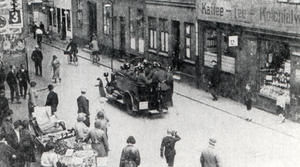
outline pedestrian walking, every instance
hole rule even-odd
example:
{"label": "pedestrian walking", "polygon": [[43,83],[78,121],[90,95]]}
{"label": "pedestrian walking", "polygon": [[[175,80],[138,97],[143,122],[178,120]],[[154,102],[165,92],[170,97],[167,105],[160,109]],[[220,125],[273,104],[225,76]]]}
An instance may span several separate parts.
{"label": "pedestrian walking", "polygon": [[30,83],[29,75],[28,70],[27,71],[22,63],[20,66],[19,72],[18,70],[17,74],[17,78],[19,83],[20,93],[20,95],[23,96],[24,99],[26,99],[27,91],[28,87],[28,83]]}
{"label": "pedestrian walking", "polygon": [[25,167],[30,167],[30,166],[32,162],[36,162],[35,156],[34,141],[32,135],[30,134],[29,127],[29,121],[25,120],[23,121],[22,122],[22,129],[20,129],[20,151],[23,155],[22,156],[24,159],[25,163]]}
{"label": "pedestrian walking", "polygon": [[32,29],[33,37],[35,40],[36,38],[36,31],[38,27],[34,21]]}
{"label": "pedestrian walking", "polygon": [[10,70],[7,75],[6,81],[9,86],[10,90],[11,98],[11,103],[14,103],[15,94],[16,96],[17,104],[21,104],[20,99],[19,91],[18,86],[18,80],[16,74],[16,69],[14,65],[11,65],[10,68]]}
{"label": "pedestrian walking", "polygon": [[79,141],[83,141],[87,138],[89,131],[89,127],[86,126],[84,122],[86,120],[86,116],[85,113],[78,113],[77,122],[76,122],[74,127],[75,131],[76,139],[79,143]]}
{"label": "pedestrian walking", "polygon": [[56,55],[53,55],[52,63],[51,63],[53,71],[53,75],[52,80],[53,78],[54,83],[57,83],[57,79],[60,83],[61,82],[60,73],[60,62],[57,57]]}
{"label": "pedestrian walking", "polygon": [[217,62],[214,60],[211,61],[212,67],[209,77],[209,86],[210,92],[213,98],[213,101],[217,101],[218,99],[218,89],[220,81],[220,72],[217,66]]}
{"label": "pedestrian walking", "polygon": [[5,90],[5,83],[4,83],[6,79],[6,75],[4,67],[2,66],[0,69],[0,91],[1,89]]}
{"label": "pedestrian walking", "polygon": [[101,126],[99,122],[95,122],[94,127],[95,128],[91,129],[85,141],[88,142],[90,139],[92,144],[91,143],[92,149],[93,149],[97,152],[97,156],[100,157],[107,157],[108,155],[109,147],[107,138],[104,131],[101,128]]}
{"label": "pedestrian walking", "polygon": [[251,115],[250,112],[252,108],[252,95],[253,97],[252,93],[253,94],[249,83],[247,83],[245,89],[246,87],[246,93],[244,99],[246,107],[246,118],[244,118],[248,121],[252,121]]}
{"label": "pedestrian walking", "polygon": [[37,100],[38,96],[37,91],[35,88],[36,87],[36,83],[35,81],[31,81],[30,84],[29,92],[28,105],[29,118],[32,118],[32,114],[34,111],[34,107],[38,106],[37,105]]}
{"label": "pedestrian walking", "polygon": [[0,134],[0,166],[3,167],[12,167],[13,165],[13,163],[16,159],[17,158],[16,155],[17,154],[15,149],[14,149],[10,146],[8,144],[6,140],[5,139],[5,134],[1,133]]}
{"label": "pedestrian walking", "polygon": [[134,137],[133,136],[129,136],[127,140],[127,146],[124,147],[121,154],[120,163],[119,167],[138,167],[140,164],[141,160],[139,151],[135,146],[136,141]]}
{"label": "pedestrian walking", "polygon": [[38,75],[42,76],[42,65],[43,55],[39,48],[38,44],[36,47],[35,45],[35,49],[32,53],[31,58],[33,61],[35,65],[35,74]]}
{"label": "pedestrian walking", "polygon": [[8,100],[5,96],[5,91],[2,89],[0,89],[0,125],[2,125],[2,122],[4,119],[5,118],[9,115],[9,105]]}
{"label": "pedestrian walking", "polygon": [[168,84],[169,89],[167,91],[167,98],[166,96],[167,100],[166,100],[167,102],[167,106],[170,107],[168,106],[173,106],[173,98],[172,98],[174,90],[174,82],[172,68],[173,67],[169,66],[168,69],[166,81],[167,86]]}
{"label": "pedestrian walking", "polygon": [[39,27],[37,27],[36,31],[37,43],[40,48],[42,47],[42,42],[43,34],[43,30]]}
{"label": "pedestrian walking", "polygon": [[78,113],[85,113],[86,115],[86,120],[84,122],[89,128],[90,126],[90,118],[89,105],[89,101],[86,96],[86,89],[82,88],[81,90],[81,94],[77,99]]}
{"label": "pedestrian walking", "polygon": [[97,112],[96,118],[95,122],[99,122],[100,125],[102,130],[105,132],[107,139],[108,137],[108,129],[107,131],[109,120],[104,114],[104,109],[101,109],[101,110]]}
{"label": "pedestrian walking", "polygon": [[167,163],[169,167],[173,167],[174,165],[174,159],[176,154],[175,145],[177,141],[181,140],[181,139],[177,133],[176,131],[168,129],[167,132],[167,136],[163,138],[160,149],[160,155],[163,159],[165,157]]}
{"label": "pedestrian walking", "polygon": [[106,97],[106,92],[105,94],[104,86],[103,82],[100,77],[96,79],[100,82],[97,83],[99,84],[95,86],[98,86],[99,92],[100,97]]}
{"label": "pedestrian walking", "polygon": [[45,27],[43,23],[44,22],[40,22],[39,28],[42,30],[43,34],[45,34]]}
{"label": "pedestrian walking", "polygon": [[215,150],[215,148],[216,140],[212,138],[210,139],[209,140],[209,144],[208,148],[201,153],[200,160],[201,167],[221,167],[220,160],[220,159],[217,154]]}
{"label": "pedestrian walking", "polygon": [[52,107],[51,108],[51,114],[54,115],[57,110],[58,102],[59,104],[58,97],[58,96],[56,92],[53,91],[54,87],[51,83],[49,86],[48,84],[48,88],[49,92],[47,96],[46,103],[45,105],[48,106]]}

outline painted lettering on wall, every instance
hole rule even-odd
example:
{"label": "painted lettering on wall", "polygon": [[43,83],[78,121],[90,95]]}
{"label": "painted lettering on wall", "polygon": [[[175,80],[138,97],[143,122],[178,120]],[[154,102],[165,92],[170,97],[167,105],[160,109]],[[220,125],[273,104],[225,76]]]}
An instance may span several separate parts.
{"label": "painted lettering on wall", "polygon": [[202,3],[202,7],[201,10],[202,14],[216,16],[224,16],[224,8],[222,7],[217,6],[215,3],[208,4],[206,3]]}
{"label": "painted lettering on wall", "polygon": [[266,22],[272,22],[284,24],[300,24],[300,13],[296,13],[298,12],[292,9],[287,10],[287,9],[282,10],[276,9],[268,9],[265,7],[261,7],[260,10],[260,20]]}

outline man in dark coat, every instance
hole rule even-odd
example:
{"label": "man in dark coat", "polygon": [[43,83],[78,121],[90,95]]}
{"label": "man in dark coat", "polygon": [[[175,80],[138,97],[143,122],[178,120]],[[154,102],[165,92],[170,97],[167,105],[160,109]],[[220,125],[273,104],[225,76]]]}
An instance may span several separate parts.
{"label": "man in dark coat", "polygon": [[5,92],[2,88],[0,91],[0,125],[2,125],[2,122],[4,118],[8,116],[9,105],[8,100],[5,96]]}
{"label": "man in dark coat", "polygon": [[201,167],[221,167],[220,162],[220,160],[216,153],[214,147],[215,149],[216,140],[212,138],[210,139],[209,140],[209,144],[208,148],[201,153],[200,159]]}
{"label": "man in dark coat", "polygon": [[70,39],[70,41],[66,48],[66,50],[69,50],[70,48],[71,56],[72,54],[70,61],[72,62],[72,55],[75,60],[76,57],[77,59],[76,55],[78,51],[78,46],[76,42],[72,39]]}
{"label": "man in dark coat", "polygon": [[213,67],[210,73],[209,80],[209,85],[210,91],[214,101],[218,100],[218,89],[220,81],[220,72],[217,66],[217,62],[214,60],[211,61]]}
{"label": "man in dark coat", "polygon": [[13,166],[13,162],[15,161],[17,152],[12,147],[8,145],[7,141],[5,141],[5,134],[1,133],[0,134],[0,166],[3,167],[9,167]]}
{"label": "man in dark coat", "polygon": [[17,76],[19,83],[21,97],[22,95],[24,98],[25,99],[26,99],[28,84],[29,82],[30,84],[28,69],[27,71],[22,63],[20,66],[19,72],[18,70]]}
{"label": "man in dark coat", "polygon": [[44,105],[52,107],[51,108],[51,112],[53,116],[54,114],[57,110],[58,102],[59,104],[58,97],[57,93],[56,93],[52,90],[54,89],[53,85],[49,84],[51,85],[48,85],[48,88],[49,92],[46,100],[46,104]]}
{"label": "man in dark coat", "polygon": [[45,27],[43,23],[44,22],[40,22],[39,28],[42,30],[43,34],[45,34]]}
{"label": "man in dark coat", "polygon": [[18,81],[16,75],[16,71],[15,66],[11,65],[10,68],[10,70],[8,74],[7,75],[6,81],[8,84],[10,89],[11,97],[11,103],[15,102],[14,101],[14,95],[16,94],[17,103],[20,104],[22,103],[18,100],[20,99],[18,87]]}
{"label": "man in dark coat", "polygon": [[90,120],[89,115],[90,117],[89,108],[89,101],[86,97],[85,94],[86,96],[86,90],[84,89],[81,90],[81,95],[77,98],[78,112],[79,113],[85,113],[86,115],[86,119],[87,120],[83,121],[89,128],[90,124]]}
{"label": "man in dark coat", "polygon": [[6,75],[4,67],[1,67],[0,70],[0,90],[3,89],[5,90],[5,83],[4,83],[6,79]]}
{"label": "man in dark coat", "polygon": [[31,58],[34,62],[35,66],[35,69],[36,75],[39,75],[38,72],[39,69],[40,75],[41,77],[42,75],[42,65],[43,55],[39,48],[38,44],[35,48],[35,49],[32,53]]}
{"label": "man in dark coat", "polygon": [[176,154],[175,146],[176,142],[180,140],[181,138],[178,136],[176,131],[167,130],[167,136],[163,138],[161,145],[160,152],[161,157],[163,158],[165,155],[166,161],[169,167],[173,167],[174,163],[174,159]]}

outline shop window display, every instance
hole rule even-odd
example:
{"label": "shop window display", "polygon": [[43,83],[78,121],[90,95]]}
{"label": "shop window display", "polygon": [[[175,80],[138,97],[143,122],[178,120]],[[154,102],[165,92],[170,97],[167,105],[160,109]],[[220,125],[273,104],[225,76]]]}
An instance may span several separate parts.
{"label": "shop window display", "polygon": [[289,48],[287,44],[279,42],[271,41],[262,41],[261,48],[262,54],[260,66],[261,66],[261,83],[260,94],[275,100],[280,96],[284,97],[286,101],[286,104],[289,104],[290,98],[290,71],[291,73],[290,64],[290,59]]}
{"label": "shop window display", "polygon": [[209,67],[213,67],[211,65],[211,61],[213,60],[217,61],[217,31],[214,29],[206,29],[205,32],[205,40],[204,61],[204,65]]}

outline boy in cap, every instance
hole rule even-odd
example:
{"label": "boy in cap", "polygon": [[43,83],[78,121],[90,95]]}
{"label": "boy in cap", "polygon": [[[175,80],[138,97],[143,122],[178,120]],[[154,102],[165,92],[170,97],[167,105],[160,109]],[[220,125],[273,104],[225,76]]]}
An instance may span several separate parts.
{"label": "boy in cap", "polygon": [[47,106],[51,106],[51,112],[53,116],[54,114],[57,110],[58,102],[59,104],[58,100],[58,96],[57,93],[56,93],[53,91],[54,87],[51,83],[49,86],[48,84],[48,88],[49,92],[47,98],[46,103],[45,105]]}
{"label": "boy in cap", "polygon": [[86,120],[82,122],[84,122],[89,128],[90,126],[90,119],[89,115],[90,117],[89,108],[89,101],[86,96],[86,92],[87,92],[85,88],[82,88],[81,91],[81,95],[77,98],[78,112],[79,113],[85,113],[86,115]]}
{"label": "boy in cap", "polygon": [[209,145],[207,149],[202,152],[200,158],[200,162],[202,167],[220,167],[220,162],[219,158],[216,153],[215,150],[216,139],[212,138],[210,138],[209,141]]}
{"label": "boy in cap", "polygon": [[35,65],[35,69],[36,75],[38,75],[42,76],[42,65],[43,55],[41,51],[40,50],[38,44],[37,46],[36,44],[35,49],[32,53],[31,58],[33,61]]}
{"label": "boy in cap", "polygon": [[219,77],[220,73],[219,70],[217,66],[217,62],[214,60],[211,61],[212,67],[209,78],[209,86],[211,94],[213,98],[213,101],[217,101],[218,99],[218,95],[217,97],[218,92],[218,88],[220,80],[220,75]]}

